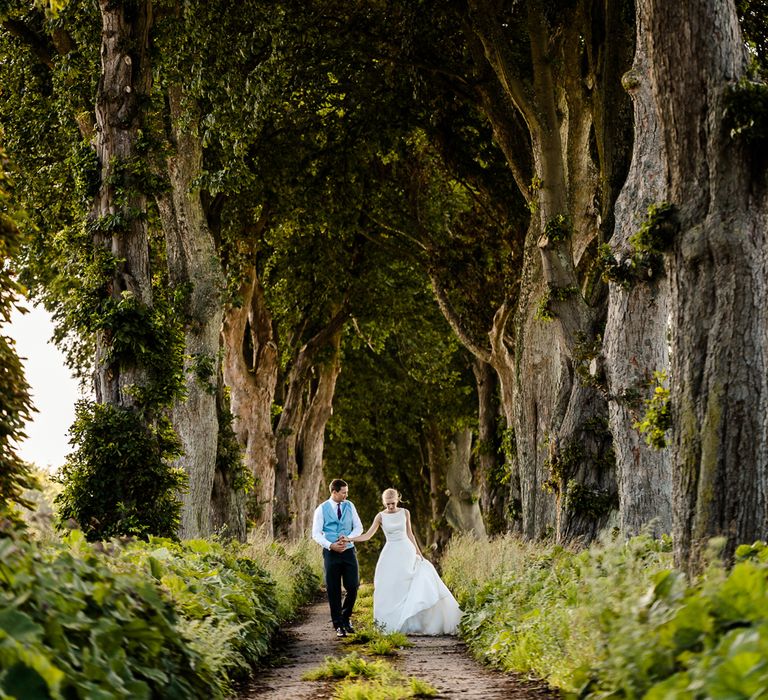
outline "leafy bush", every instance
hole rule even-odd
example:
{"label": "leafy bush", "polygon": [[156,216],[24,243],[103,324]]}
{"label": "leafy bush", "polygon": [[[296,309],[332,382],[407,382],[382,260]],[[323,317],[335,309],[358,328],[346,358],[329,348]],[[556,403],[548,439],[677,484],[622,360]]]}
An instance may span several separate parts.
{"label": "leafy bush", "polygon": [[281,557],[264,557],[259,563],[246,556],[243,546],[198,540],[179,543],[167,539],[89,544],[79,530],[69,534],[64,543],[43,546],[22,538],[18,531],[8,528],[0,532],[0,697],[105,698],[221,698],[231,693],[230,679],[246,671],[268,652],[270,638],[278,624],[315,593],[319,585],[311,564],[302,558],[303,548],[290,555],[295,579],[305,583],[286,592],[271,578],[268,567]]}
{"label": "leafy bush", "polygon": [[[29,505],[22,496],[23,490],[32,486],[34,482],[28,467],[16,452],[16,444],[24,435],[24,425],[30,419],[33,408],[21,361],[16,353],[14,341],[2,333],[3,326],[10,320],[11,313],[23,291],[15,279],[12,261],[19,251],[21,237],[13,220],[0,211],[0,518],[18,517],[9,504]],[[0,169],[0,206],[7,210],[8,196],[5,190],[5,174]],[[0,156],[5,162],[5,153],[0,149]]]}
{"label": "leafy bush", "polygon": [[642,536],[627,543],[606,543],[578,553],[558,546],[522,542],[512,537],[504,537],[489,543],[481,543],[458,537],[448,549],[443,560],[444,579],[455,593],[466,613],[461,626],[462,634],[476,657],[503,669],[531,673],[569,692],[577,692],[591,681],[594,664],[606,655],[613,637],[620,634],[626,622],[632,619],[635,604],[651,584],[653,573],[667,569],[672,564],[667,545]]}
{"label": "leafy bush", "polygon": [[104,539],[124,535],[146,537],[150,535],[171,536],[177,531],[181,505],[176,494],[184,486],[186,478],[182,469],[171,466],[171,461],[180,454],[180,443],[167,419],[159,419],[156,425],[149,425],[140,412],[111,405],[80,400],[77,405],[76,419],[70,431],[77,448],[68,458],[61,472],[63,490],[56,500],[62,521],[75,520],[90,540]]}
{"label": "leafy bush", "polygon": [[[605,542],[580,552],[503,538],[487,544],[457,537],[443,559],[444,574],[466,611],[461,630],[474,654],[501,669],[530,672],[560,688],[583,697],[644,697],[654,700],[673,697],[690,699],[756,697],[768,686],[768,550],[763,543],[738,548],[736,565],[728,572],[716,558],[702,577],[690,585],[682,573],[672,568],[668,540],[655,541],[643,535],[626,542]],[[480,563],[467,568],[470,559]]]}
{"label": "leafy bush", "polygon": [[201,698],[211,697],[210,688],[220,688],[221,684],[205,663],[205,659],[188,645],[177,627],[178,616],[172,604],[147,575],[115,571],[106,565],[104,556],[83,546],[74,552],[65,547],[41,549],[5,532],[0,545],[0,691],[11,697],[149,698],[153,696]]}

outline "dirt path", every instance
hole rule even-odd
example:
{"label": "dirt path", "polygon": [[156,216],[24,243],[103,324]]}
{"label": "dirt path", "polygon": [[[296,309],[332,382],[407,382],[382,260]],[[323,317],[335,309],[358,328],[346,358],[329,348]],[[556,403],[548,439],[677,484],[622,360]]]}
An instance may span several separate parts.
{"label": "dirt path", "polygon": [[[415,646],[400,651],[398,659],[389,659],[401,672],[421,678],[439,690],[438,698],[452,698],[474,700],[539,700],[559,697],[542,684],[533,683],[487,669],[476,662],[468,655],[464,644],[455,637],[410,637]],[[343,657],[354,648],[336,638],[328,621],[327,602],[321,601],[309,607],[303,619],[286,629],[278,643],[277,654],[282,657],[278,666],[264,669],[255,676],[240,695],[240,700],[310,700],[332,697],[333,683],[300,680],[304,673],[321,665],[327,656]]]}

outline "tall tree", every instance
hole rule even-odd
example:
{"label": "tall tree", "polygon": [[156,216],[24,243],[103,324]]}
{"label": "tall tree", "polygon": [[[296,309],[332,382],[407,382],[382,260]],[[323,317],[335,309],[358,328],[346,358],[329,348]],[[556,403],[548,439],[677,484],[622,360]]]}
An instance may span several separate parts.
{"label": "tall tree", "polygon": [[[77,518],[93,537],[127,532],[173,534],[178,516],[176,493],[183,480],[169,463],[179,452],[164,411],[179,391],[181,349],[167,299],[155,275],[159,265],[150,243],[152,180],[148,175],[146,152],[147,114],[152,85],[150,58],[151,3],[103,3],[97,6],[72,2],[59,16],[47,15],[18,3],[4,8],[5,46],[13,45],[21,60],[6,65],[7,74],[16,85],[28,85],[32,99],[25,97],[25,89],[5,95],[2,118],[20,163],[29,176],[20,195],[34,211],[36,257],[30,254],[27,272],[44,298],[63,321],[61,332],[73,331],[86,340],[76,344],[71,356],[83,371],[92,368],[96,402],[81,402],[73,435],[79,444],[62,473],[68,484],[62,496],[62,513]],[[108,429],[114,434],[109,450],[100,445],[100,432]],[[30,138],[32,129],[48,134],[45,139]]]}
{"label": "tall tree", "polygon": [[631,167],[615,208],[615,229],[610,241],[602,249],[603,273],[609,284],[608,309],[602,351],[594,357],[590,377],[600,386],[604,381],[609,400],[609,424],[616,454],[621,531],[629,536],[649,527],[657,534],[672,532],[672,487],[670,458],[663,440],[647,441],[637,428],[643,418],[646,403],[669,368],[668,338],[669,330],[669,280],[665,273],[662,252],[641,239],[639,232],[650,225],[648,209],[667,200],[665,145],[652,99],[649,70],[652,42],[644,6],[638,6],[634,63],[623,77],[623,84],[633,99],[635,132]]}
{"label": "tall tree", "polygon": [[638,0],[638,10],[645,19],[652,49],[649,68],[652,101],[666,150],[666,194],[672,208],[665,226],[656,229],[660,245],[668,245],[667,260],[671,286],[671,383],[673,503],[673,528],[676,561],[690,571],[697,570],[703,545],[710,536],[725,535],[727,555],[740,543],[764,536],[768,528],[766,501],[767,428],[764,416],[767,395],[765,316],[766,290],[764,275],[768,205],[764,156],[766,113],[753,111],[767,95],[764,82],[750,80],[748,56],[739,26],[735,3],[725,0],[702,0],[678,5],[649,0]]}

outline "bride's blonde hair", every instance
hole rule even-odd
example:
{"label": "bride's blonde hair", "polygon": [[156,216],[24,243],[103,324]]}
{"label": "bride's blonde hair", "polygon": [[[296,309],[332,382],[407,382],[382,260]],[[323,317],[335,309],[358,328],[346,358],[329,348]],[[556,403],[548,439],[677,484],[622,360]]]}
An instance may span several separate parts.
{"label": "bride's blonde hair", "polygon": [[394,498],[398,503],[400,500],[400,494],[393,488],[389,488],[384,490],[382,494],[382,502],[389,498]]}

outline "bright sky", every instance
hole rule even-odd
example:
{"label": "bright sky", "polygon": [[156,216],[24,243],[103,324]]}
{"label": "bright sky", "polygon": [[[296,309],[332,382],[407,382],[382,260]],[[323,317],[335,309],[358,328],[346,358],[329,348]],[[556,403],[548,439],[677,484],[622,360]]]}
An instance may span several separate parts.
{"label": "bright sky", "polygon": [[41,307],[32,307],[28,304],[29,313],[23,315],[14,310],[10,325],[0,327],[1,334],[15,338],[16,350],[24,365],[26,378],[31,387],[32,399],[37,411],[24,430],[28,438],[17,447],[21,458],[38,466],[54,471],[60,467],[71,448],[68,442],[67,432],[74,420],[74,404],[81,396],[78,384],[65,366],[62,355],[51,341],[53,327],[49,314]]}

